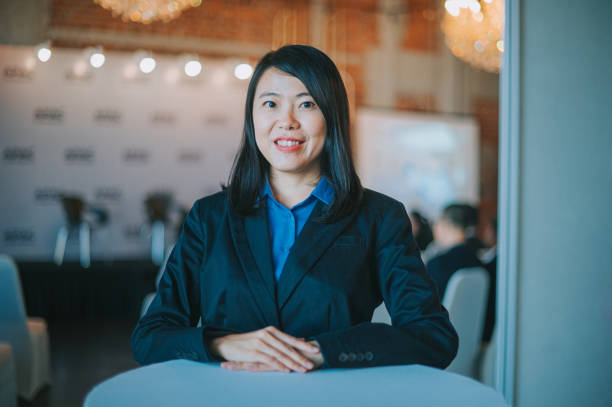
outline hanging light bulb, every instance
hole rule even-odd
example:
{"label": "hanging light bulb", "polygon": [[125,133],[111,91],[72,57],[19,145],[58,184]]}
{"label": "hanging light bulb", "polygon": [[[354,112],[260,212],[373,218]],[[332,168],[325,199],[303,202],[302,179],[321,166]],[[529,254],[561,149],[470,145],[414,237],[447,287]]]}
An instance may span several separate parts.
{"label": "hanging light bulb", "polygon": [[191,77],[195,77],[199,75],[201,73],[202,69],[202,65],[199,60],[196,56],[188,56],[184,66],[184,71],[187,76]]}
{"label": "hanging light bulb", "polygon": [[99,68],[103,66],[105,62],[105,56],[101,47],[98,47],[93,49],[89,57],[89,62],[91,66],[95,68]]}
{"label": "hanging light bulb", "polygon": [[46,62],[51,58],[52,54],[52,52],[50,48],[50,43],[51,42],[47,41],[38,46],[37,51],[37,58],[42,62]]}
{"label": "hanging light bulb", "polygon": [[234,70],[234,74],[237,78],[241,80],[245,80],[249,78],[252,74],[253,73],[253,69],[251,65],[247,63],[241,63],[236,66]]}
{"label": "hanging light bulb", "polygon": [[142,73],[148,74],[152,72],[156,67],[156,62],[151,53],[144,51],[136,51],[135,57],[137,60],[138,67]]}

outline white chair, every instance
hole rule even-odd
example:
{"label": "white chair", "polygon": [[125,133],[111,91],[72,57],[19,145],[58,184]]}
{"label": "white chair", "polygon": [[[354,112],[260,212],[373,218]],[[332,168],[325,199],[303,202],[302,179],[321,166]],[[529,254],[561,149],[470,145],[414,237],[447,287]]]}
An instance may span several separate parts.
{"label": "white chair", "polygon": [[50,374],[50,364],[49,341],[46,324],[43,318],[28,318],[26,314],[20,282],[16,265],[11,258],[5,255],[0,255],[0,341],[11,343],[15,365],[17,381],[17,392],[19,396],[31,401],[38,392],[46,385],[51,383]]}
{"label": "white chair", "polygon": [[443,306],[448,310],[451,321],[459,336],[459,347],[457,355],[447,370],[474,378],[476,377],[476,362],[480,347],[485,316],[489,286],[489,280],[487,272],[481,267],[459,269],[450,277],[442,302]]}
{"label": "white chair", "polygon": [[0,342],[0,406],[7,407],[17,407],[17,390],[15,369],[11,346],[7,343]]}

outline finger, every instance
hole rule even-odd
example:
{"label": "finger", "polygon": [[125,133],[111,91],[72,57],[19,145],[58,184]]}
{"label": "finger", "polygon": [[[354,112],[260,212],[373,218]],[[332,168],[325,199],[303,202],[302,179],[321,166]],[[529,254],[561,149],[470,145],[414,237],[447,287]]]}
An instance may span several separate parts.
{"label": "finger", "polygon": [[[280,370],[271,365],[265,363],[259,362],[231,362],[231,370],[236,370],[259,371],[277,371]],[[281,371],[288,373],[291,370],[284,367]]]}
{"label": "finger", "polygon": [[281,360],[284,364],[297,371],[303,371],[303,369],[310,369],[314,368],[314,364],[307,358],[294,348],[289,346],[277,338],[274,334],[268,332],[263,334],[262,339],[272,346],[269,348],[264,348],[267,353]]}
{"label": "finger", "polygon": [[221,365],[222,368],[229,370],[235,370],[237,366],[235,362],[222,362]]}
{"label": "finger", "polygon": [[[278,358],[271,356],[260,349],[254,350],[254,355],[256,359],[256,362],[263,363],[273,367],[280,371],[287,372],[291,371],[291,367],[284,364]],[[270,345],[265,345],[268,346]]]}
{"label": "finger", "polygon": [[321,351],[318,348],[310,343],[303,340],[304,339],[294,337],[283,332],[273,326],[271,326],[265,329],[274,335],[279,339],[288,344],[300,350],[311,353],[317,353]]}
{"label": "finger", "polygon": [[[275,371],[277,371],[277,369],[269,365],[257,362],[253,362],[251,363],[247,363],[246,370],[254,372]],[[289,370],[287,370],[283,372],[289,372]]]}

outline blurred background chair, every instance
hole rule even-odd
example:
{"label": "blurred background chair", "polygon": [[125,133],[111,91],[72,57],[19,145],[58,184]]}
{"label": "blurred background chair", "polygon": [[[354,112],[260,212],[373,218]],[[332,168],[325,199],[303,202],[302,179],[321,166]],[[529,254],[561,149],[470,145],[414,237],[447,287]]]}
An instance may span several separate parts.
{"label": "blurred background chair", "polygon": [[160,265],[163,263],[165,251],[165,229],[168,222],[170,209],[172,202],[172,198],[171,194],[163,192],[156,192],[148,195],[144,203],[151,229],[151,259],[155,265]]}
{"label": "blurred background chair", "polygon": [[90,267],[90,229],[88,223],[83,221],[83,216],[85,207],[85,203],[83,199],[77,196],[62,195],[60,199],[66,219],[66,224],[60,227],[57,234],[56,243],[54,254],[54,260],[57,265],[61,265],[64,260],[65,252],[68,239],[72,231],[78,231],[79,243],[79,257],[81,265],[85,268]]}
{"label": "blurred background chair", "polygon": [[448,310],[451,321],[459,336],[459,347],[457,355],[447,370],[467,376],[477,378],[476,365],[480,347],[485,316],[489,286],[489,280],[487,272],[481,267],[459,269],[450,278],[441,304]]}
{"label": "blurred background chair", "polygon": [[[108,220],[108,214],[105,209],[88,205],[81,196],[74,195],[62,195],[60,199],[67,223],[63,225],[58,229],[54,254],[54,260],[57,265],[63,264],[67,243],[70,236],[73,232],[77,232],[79,241],[79,258],[81,266],[85,268],[89,267],[91,263],[91,258],[90,254],[91,226],[95,220],[98,224],[105,224]],[[87,215],[93,215],[94,219],[90,216],[88,220]]]}
{"label": "blurred background chair", "polygon": [[[460,269],[451,276],[441,303],[448,310],[451,321],[459,336],[459,347],[457,355],[447,370],[474,378],[478,377],[477,364],[480,349],[486,309],[489,284],[487,272],[481,267]],[[391,318],[384,303],[375,309],[371,322],[391,324]],[[490,349],[485,354],[485,365],[483,375],[492,375],[490,371],[493,356]],[[487,380],[493,380],[489,376]]]}
{"label": "blurred background chair", "polygon": [[17,407],[17,389],[15,368],[14,363],[14,359],[12,353],[12,348],[9,343],[0,342],[0,406],[7,407]]}
{"label": "blurred background chair", "polygon": [[17,268],[13,260],[5,255],[0,255],[0,341],[9,343],[12,348],[15,363],[17,390],[18,395],[28,400],[32,400],[45,385],[51,384],[49,342],[45,319],[27,317]]}

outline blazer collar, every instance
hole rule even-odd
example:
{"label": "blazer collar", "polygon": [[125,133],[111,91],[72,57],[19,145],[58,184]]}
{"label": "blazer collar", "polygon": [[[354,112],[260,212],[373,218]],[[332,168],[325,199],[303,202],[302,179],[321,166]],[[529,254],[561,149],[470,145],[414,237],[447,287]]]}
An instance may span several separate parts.
{"label": "blazer collar", "polygon": [[328,206],[318,200],[307,222],[298,236],[289,254],[280,277],[277,283],[277,299],[278,309],[281,310],[309,270],[352,220],[355,215],[347,216],[332,223],[323,223],[320,219],[325,213]]}
{"label": "blazer collar", "polygon": [[253,214],[246,216],[239,215],[230,209],[230,225],[237,253],[250,288],[267,324],[280,327],[280,320],[279,313],[309,270],[348,225],[356,215],[347,216],[332,223],[323,223],[320,219],[325,213],[328,206],[318,199],[316,205],[298,237],[289,254],[278,282],[274,282],[274,270],[268,229],[266,203],[257,206]]}
{"label": "blazer collar", "polygon": [[259,307],[266,324],[279,327],[280,325],[276,300],[276,288],[274,278],[274,272],[266,213],[266,207],[265,203],[256,208],[254,213],[249,216],[240,216],[231,209],[229,210],[230,226],[237,254],[241,262],[248,284]]}

